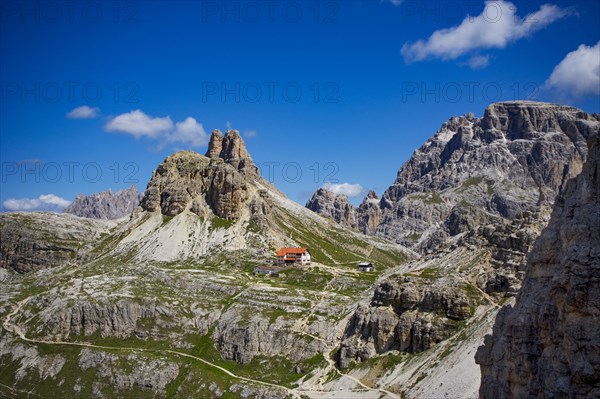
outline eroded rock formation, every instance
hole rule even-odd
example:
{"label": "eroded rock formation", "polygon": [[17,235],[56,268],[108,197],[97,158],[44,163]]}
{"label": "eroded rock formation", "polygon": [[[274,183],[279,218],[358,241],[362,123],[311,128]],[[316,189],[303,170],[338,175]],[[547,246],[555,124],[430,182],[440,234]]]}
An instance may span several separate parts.
{"label": "eroded rock formation", "polygon": [[469,288],[464,282],[448,277],[433,280],[419,277],[400,277],[380,283],[375,290],[369,305],[359,305],[346,328],[338,356],[338,365],[342,368],[347,368],[352,360],[365,360],[376,354],[381,354],[391,350],[396,350],[415,353],[424,351],[446,338],[455,328],[458,321],[466,319],[472,315],[472,310],[477,304],[477,300],[468,295]]}

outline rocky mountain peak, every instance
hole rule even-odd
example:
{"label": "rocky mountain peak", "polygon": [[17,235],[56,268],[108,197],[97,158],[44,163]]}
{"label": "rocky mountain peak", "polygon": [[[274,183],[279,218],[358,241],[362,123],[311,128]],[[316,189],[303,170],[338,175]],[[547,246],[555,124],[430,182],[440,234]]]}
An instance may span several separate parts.
{"label": "rocky mountain peak", "polygon": [[132,213],[134,209],[138,206],[144,194],[138,192],[136,187],[132,185],[129,189],[120,190],[115,193],[110,189],[87,196],[83,194],[78,194],[76,198],[63,212],[72,214],[82,217],[98,219],[118,219],[126,216]]}
{"label": "rocky mountain peak", "polygon": [[528,269],[514,307],[505,307],[497,316],[492,335],[486,337],[484,346],[479,348],[475,359],[481,366],[482,381],[479,395],[483,398],[527,397],[597,397],[599,393],[598,382],[600,378],[600,329],[598,325],[600,310],[600,267],[600,137],[596,134],[589,139],[588,158],[581,174],[568,182],[564,191],[558,198],[548,226],[536,242],[528,258]]}
{"label": "rocky mountain peak", "polygon": [[484,131],[493,129],[503,133],[507,139],[512,140],[535,138],[541,134],[553,132],[564,132],[571,137],[578,131],[576,119],[592,121],[596,118],[576,108],[562,105],[547,103],[527,101],[496,102],[487,107],[481,122],[481,126]]}
{"label": "rocky mountain peak", "polygon": [[324,216],[328,217],[345,226],[355,228],[357,227],[356,216],[356,210],[354,206],[348,202],[348,197],[343,194],[336,194],[323,188],[319,188],[313,195],[311,199],[306,204],[306,208]]}
{"label": "rocky mountain peak", "polygon": [[187,209],[201,216],[213,214],[224,219],[237,219],[242,211],[242,205],[248,197],[248,176],[233,166],[218,159],[211,159],[192,151],[180,151],[168,157],[157,167],[149,183],[141,204],[143,210],[151,212],[160,210],[163,215],[170,216],[176,216]]}
{"label": "rocky mountain peak", "polygon": [[212,132],[206,156],[213,159],[218,158],[222,159],[227,163],[239,170],[245,169],[248,172],[256,174],[257,172],[256,168],[253,164],[252,159],[246,148],[245,143],[237,130],[228,130],[223,137],[220,130],[217,129]]}
{"label": "rocky mountain peak", "polygon": [[368,202],[372,203],[377,202],[379,202],[380,199],[379,198],[375,191],[371,190],[370,189],[368,193],[365,197],[363,203]]}

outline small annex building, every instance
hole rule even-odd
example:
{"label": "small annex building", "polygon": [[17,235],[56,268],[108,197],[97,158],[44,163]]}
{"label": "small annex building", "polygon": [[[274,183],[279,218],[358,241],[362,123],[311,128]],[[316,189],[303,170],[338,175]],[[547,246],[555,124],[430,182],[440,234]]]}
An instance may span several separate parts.
{"label": "small annex building", "polygon": [[374,270],[374,266],[372,263],[368,262],[360,262],[358,265],[358,267],[359,271],[364,272],[370,272]]}

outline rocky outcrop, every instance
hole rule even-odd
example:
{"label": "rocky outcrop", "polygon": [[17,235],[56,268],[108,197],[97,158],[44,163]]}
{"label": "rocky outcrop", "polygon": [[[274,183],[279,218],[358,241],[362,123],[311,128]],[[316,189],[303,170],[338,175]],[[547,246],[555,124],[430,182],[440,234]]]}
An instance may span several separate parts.
{"label": "rocky outcrop", "polygon": [[[136,388],[151,392],[157,395],[164,396],[168,384],[177,377],[179,370],[179,365],[160,359],[148,359],[134,354],[128,355],[125,359],[121,356],[112,353],[92,350],[84,347],[80,353],[78,365],[83,372],[95,368],[97,380],[94,384],[94,397],[106,397],[101,393],[106,386],[112,387],[111,391],[126,392]],[[121,368],[125,362],[128,366],[128,371]]]}
{"label": "rocky outcrop", "polygon": [[114,222],[80,218],[72,215],[49,213],[5,213],[0,215],[0,268],[12,269],[20,273],[24,273],[59,265],[69,262],[80,262],[90,259],[90,252],[102,236],[108,234],[111,228],[115,226]]}
{"label": "rocky outcrop", "polygon": [[212,131],[207,151],[205,155],[212,159],[216,159],[221,157],[222,145],[223,140],[223,136],[221,131],[217,129]]}
{"label": "rocky outcrop", "polygon": [[323,216],[331,218],[339,224],[349,228],[357,229],[365,234],[374,234],[381,220],[382,212],[380,208],[380,201],[377,195],[374,191],[370,191],[358,208],[349,203],[346,195],[333,193],[323,188],[319,188],[305,206],[309,209]]}
{"label": "rocky outcrop", "polygon": [[[528,258],[528,268],[514,307],[506,307],[498,314],[492,335],[486,337],[484,345],[477,351],[476,360],[480,365],[482,378],[480,393],[482,398],[535,397],[559,398],[566,397],[592,398],[600,396],[600,326],[598,321],[600,307],[600,138],[595,134],[589,138],[588,159],[580,175],[569,181],[557,200],[548,226],[536,242]],[[507,122],[498,120],[499,125]]]}
{"label": "rocky outcrop", "polygon": [[381,221],[382,212],[380,206],[380,200],[376,193],[371,190],[364,199],[360,206],[357,209],[357,221],[359,230],[365,234],[374,234]]}
{"label": "rocky outcrop", "polygon": [[188,209],[200,216],[205,216],[213,213],[219,217],[226,219],[235,219],[239,218],[242,206],[248,198],[248,190],[246,177],[230,165],[225,163],[220,159],[210,159],[192,151],[181,151],[170,156],[155,170],[146,190],[141,206],[143,210],[151,212],[158,211],[167,216],[175,216]]}
{"label": "rocky outcrop", "polygon": [[[600,130],[600,116],[587,114],[576,108],[553,104],[523,101],[495,103],[486,108],[483,118],[477,118],[472,114],[452,118],[442,125],[441,129],[413,154],[400,170],[393,185],[386,190],[381,200],[371,192],[356,211],[355,219],[361,231],[386,237],[425,253],[434,251],[446,243],[447,239],[491,222],[496,223],[496,216],[510,220],[524,219],[536,214],[541,221],[550,211],[555,197],[563,188],[566,181],[580,172],[587,153],[586,139]],[[335,206],[324,198],[322,206],[312,206],[318,211],[330,216]],[[346,223],[344,218],[333,219]]]}
{"label": "rocky outcrop", "polygon": [[323,342],[311,339],[307,340],[300,336],[289,332],[293,327],[289,321],[282,318],[272,322],[257,313],[245,321],[243,315],[238,309],[232,309],[222,315],[216,324],[213,339],[220,351],[223,358],[233,360],[241,364],[249,363],[257,355],[267,356],[282,355],[295,362],[311,358],[324,350],[325,346]]}
{"label": "rocky outcrop", "polygon": [[166,216],[175,216],[188,209],[202,217],[214,214],[222,219],[238,220],[249,197],[249,182],[259,178],[257,169],[247,151],[244,143],[237,131],[230,129],[223,138],[220,131],[216,130],[212,133],[206,157],[192,151],[181,151],[166,158],[153,174],[141,203],[142,210],[151,212],[159,211]]}
{"label": "rocky outcrop", "polygon": [[97,193],[87,196],[80,194],[75,199],[63,212],[72,214],[82,217],[98,219],[118,219],[130,215],[139,204],[143,196],[143,193],[139,193],[134,185],[125,190],[120,190],[115,193],[110,190]]}
{"label": "rocky outcrop", "polygon": [[341,194],[336,194],[320,187],[314,194],[311,199],[304,205],[309,209],[321,215],[331,218],[341,225],[353,228],[357,228],[358,226],[356,220],[356,210],[354,206],[348,202],[348,196]]}
{"label": "rocky outcrop", "polygon": [[[40,318],[44,325],[44,334],[53,338],[65,339],[72,335],[77,336],[88,336],[97,333],[104,337],[116,337],[123,338],[131,336],[135,333],[139,336],[141,332],[137,330],[137,324],[144,319],[153,319],[153,324],[161,325],[161,318],[168,319],[176,315],[166,307],[151,303],[144,305],[125,299],[112,304],[108,303],[100,304],[81,301],[72,306],[68,306],[55,302],[49,307],[50,303],[46,303],[46,309],[40,313]],[[173,327],[174,325],[164,325],[164,327]]]}
{"label": "rocky outcrop", "polygon": [[359,305],[347,325],[338,355],[338,365],[344,369],[354,360],[365,360],[377,354],[381,354],[391,350],[395,350],[414,353],[424,351],[446,338],[456,327],[456,322],[471,317],[473,308],[478,304],[478,300],[468,295],[469,287],[462,281],[449,277],[432,280],[428,278],[407,276],[380,283],[375,290],[369,305]]}

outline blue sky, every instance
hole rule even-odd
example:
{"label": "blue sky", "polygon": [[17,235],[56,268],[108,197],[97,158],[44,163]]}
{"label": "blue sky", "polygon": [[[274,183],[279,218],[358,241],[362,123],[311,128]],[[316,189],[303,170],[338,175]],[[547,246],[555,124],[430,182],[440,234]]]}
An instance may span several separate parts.
{"label": "blue sky", "polygon": [[258,1],[2,2],[0,8],[0,160],[2,167],[0,201],[3,210],[61,209],[79,193],[89,194],[109,188],[116,190],[135,184],[143,191],[154,169],[170,153],[185,148],[205,153],[207,137],[213,129],[237,128],[244,136],[250,153],[265,175],[294,200],[303,203],[322,185],[351,195],[354,203],[360,202],[367,190],[374,189],[379,195],[392,183],[401,164],[451,116],[473,112],[480,117],[488,103],[505,100],[532,99],[570,104],[589,112],[600,112],[600,24],[600,7],[597,1],[509,2],[346,1]]}

